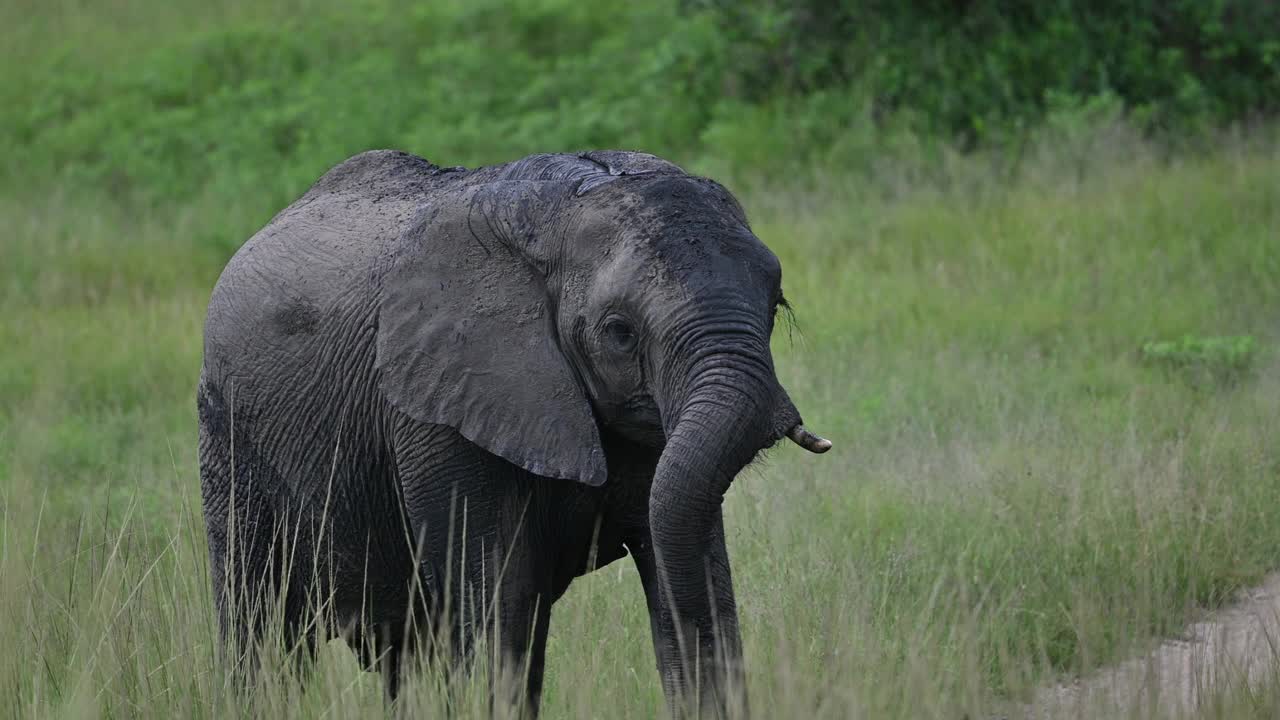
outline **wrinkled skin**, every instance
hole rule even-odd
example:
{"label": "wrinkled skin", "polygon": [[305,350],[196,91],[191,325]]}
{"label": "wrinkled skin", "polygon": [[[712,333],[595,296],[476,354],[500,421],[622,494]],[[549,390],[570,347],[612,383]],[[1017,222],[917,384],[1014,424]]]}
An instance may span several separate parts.
{"label": "wrinkled skin", "polygon": [[318,614],[384,670],[393,696],[405,652],[445,647],[459,659],[480,636],[495,644],[509,699],[537,712],[550,607],[575,577],[630,554],[644,584],[661,680],[673,712],[743,710],[742,654],[720,502],[734,477],[757,453],[787,435],[818,453],[830,444],[808,433],[776,377],[768,343],[781,297],[779,261],[750,231],[741,208],[724,188],[650,155],[617,152],[533,156],[511,164],[473,170],[439,167],[405,153],[376,150],[340,164],[243,246],[225,269],[210,299],[198,396],[202,489],[216,599],[225,641],[241,658],[273,620],[283,619],[286,638],[307,648]]}

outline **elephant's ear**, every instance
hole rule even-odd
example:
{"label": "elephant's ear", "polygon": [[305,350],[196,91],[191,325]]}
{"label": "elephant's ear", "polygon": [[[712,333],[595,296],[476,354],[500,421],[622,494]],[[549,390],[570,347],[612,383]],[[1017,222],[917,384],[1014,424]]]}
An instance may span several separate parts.
{"label": "elephant's ear", "polygon": [[592,408],[559,344],[552,299],[548,296],[543,273],[521,250],[526,243],[538,242],[536,221],[520,215],[539,205],[512,192],[498,192],[482,187],[465,189],[429,208],[389,247],[380,267],[381,288],[377,337],[377,360],[383,392],[395,407],[419,422],[451,426],[477,445],[537,475],[576,480],[598,487],[606,480],[605,460]]}

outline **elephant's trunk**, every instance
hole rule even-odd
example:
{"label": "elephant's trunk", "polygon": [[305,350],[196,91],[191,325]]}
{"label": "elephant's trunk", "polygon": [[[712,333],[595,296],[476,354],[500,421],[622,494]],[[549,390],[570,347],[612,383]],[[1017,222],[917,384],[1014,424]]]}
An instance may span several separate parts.
{"label": "elephant's trunk", "polygon": [[695,353],[684,375],[677,412],[665,418],[668,432],[666,445],[656,470],[650,496],[649,521],[661,597],[655,616],[656,642],[664,688],[677,713],[689,707],[680,704],[698,702],[704,710],[723,711],[745,702],[742,681],[742,656],[735,601],[721,515],[721,501],[734,477],[758,451],[799,425],[799,415],[775,379],[766,339],[720,340],[700,342],[705,352]]}

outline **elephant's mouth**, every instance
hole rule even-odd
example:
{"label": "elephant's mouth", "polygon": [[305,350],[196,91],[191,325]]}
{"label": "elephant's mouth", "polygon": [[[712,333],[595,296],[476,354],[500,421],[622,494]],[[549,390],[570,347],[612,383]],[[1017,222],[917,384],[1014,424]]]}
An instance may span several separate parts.
{"label": "elephant's mouth", "polygon": [[[627,398],[606,419],[606,424],[622,436],[648,447],[662,448],[666,440],[660,410],[651,394],[641,393]],[[800,420],[797,412],[789,399],[785,399],[775,413],[772,432],[763,447],[773,446],[785,437],[804,449],[816,454],[823,454],[832,448],[832,442],[807,429]]]}
{"label": "elephant's mouth", "polygon": [[666,437],[663,427],[660,412],[656,403],[650,394],[638,394],[627,399],[621,404],[613,418],[606,423],[624,437],[648,447],[661,448],[665,443]]}
{"label": "elephant's mouth", "polygon": [[772,430],[768,445],[772,446],[785,437],[804,449],[816,454],[823,454],[832,448],[832,442],[812,432],[805,427],[798,411],[784,390],[779,389],[780,397],[774,411],[771,425]]}

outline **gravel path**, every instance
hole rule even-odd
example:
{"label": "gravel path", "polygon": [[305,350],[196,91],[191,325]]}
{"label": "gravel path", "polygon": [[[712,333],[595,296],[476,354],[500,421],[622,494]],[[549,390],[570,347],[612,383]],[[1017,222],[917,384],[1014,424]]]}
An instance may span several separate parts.
{"label": "gravel path", "polygon": [[1202,700],[1226,684],[1237,684],[1246,678],[1255,684],[1277,676],[1277,660],[1280,656],[1280,572],[1267,577],[1264,583],[1242,594],[1236,603],[1214,612],[1185,628],[1180,637],[1166,641],[1145,656],[1094,672],[1072,683],[1043,688],[1026,711],[1026,717],[1038,720],[1065,718],[1144,718],[1193,717]]}

